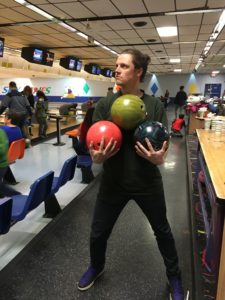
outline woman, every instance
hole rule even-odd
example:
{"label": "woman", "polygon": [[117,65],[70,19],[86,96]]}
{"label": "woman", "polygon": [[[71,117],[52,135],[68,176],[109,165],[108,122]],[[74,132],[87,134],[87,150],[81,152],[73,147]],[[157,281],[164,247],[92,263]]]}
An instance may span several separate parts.
{"label": "woman", "polygon": [[[27,86],[24,87],[23,91],[23,95],[26,96],[30,104],[32,110],[34,110],[34,98],[31,87],[27,85]],[[31,128],[32,130],[32,124],[31,126],[32,121],[31,120],[32,116],[29,116],[27,120],[27,125],[30,137],[31,136],[33,136],[32,132]]]}
{"label": "woman", "polygon": [[38,98],[37,101],[35,109],[35,114],[37,121],[39,125],[39,137],[42,138],[46,138],[47,136],[46,132],[48,127],[47,119],[48,105],[48,99],[42,91],[38,90],[36,94],[37,98]]}

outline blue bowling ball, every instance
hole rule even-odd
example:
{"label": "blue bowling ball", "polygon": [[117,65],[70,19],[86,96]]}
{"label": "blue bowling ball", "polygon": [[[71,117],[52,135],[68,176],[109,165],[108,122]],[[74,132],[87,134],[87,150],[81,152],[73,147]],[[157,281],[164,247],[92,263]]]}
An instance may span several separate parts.
{"label": "blue bowling ball", "polygon": [[162,123],[154,121],[146,120],[137,127],[134,133],[134,139],[135,143],[138,141],[147,148],[147,144],[146,143],[145,138],[148,138],[154,150],[157,151],[161,149],[164,142],[164,141],[168,141],[170,137],[169,133],[167,129]]}

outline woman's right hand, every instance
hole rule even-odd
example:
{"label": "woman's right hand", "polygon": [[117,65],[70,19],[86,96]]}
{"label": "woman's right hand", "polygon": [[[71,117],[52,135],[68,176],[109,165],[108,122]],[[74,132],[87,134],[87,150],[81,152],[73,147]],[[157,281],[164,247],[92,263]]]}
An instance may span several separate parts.
{"label": "woman's right hand", "polygon": [[112,137],[109,142],[105,147],[105,141],[102,137],[99,148],[98,150],[95,150],[93,145],[93,141],[92,140],[89,146],[89,152],[93,161],[93,162],[98,164],[102,163],[106,160],[112,156],[113,156],[120,150],[116,148],[117,141],[114,141],[114,140]]}

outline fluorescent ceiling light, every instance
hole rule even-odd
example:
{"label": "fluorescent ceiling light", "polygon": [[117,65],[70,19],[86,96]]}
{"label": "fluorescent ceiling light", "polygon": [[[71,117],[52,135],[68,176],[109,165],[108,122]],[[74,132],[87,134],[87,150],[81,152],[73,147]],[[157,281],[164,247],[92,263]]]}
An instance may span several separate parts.
{"label": "fluorescent ceiling light", "polygon": [[214,74],[219,74],[221,72],[217,70],[216,70],[211,72]]}
{"label": "fluorescent ceiling light", "polygon": [[27,2],[24,0],[13,0],[16,2],[22,5],[25,5]]}
{"label": "fluorescent ceiling light", "polygon": [[176,26],[173,26],[169,27],[158,27],[156,28],[160,37],[166,37],[177,36],[177,28]]}
{"label": "fluorescent ceiling light", "polygon": [[118,55],[118,53],[112,50],[110,50],[111,53],[117,55]]}
{"label": "fluorescent ceiling light", "polygon": [[178,11],[170,12],[166,12],[165,15],[178,15],[191,14],[202,13],[206,13],[219,12],[223,9],[221,8],[217,9],[211,9],[195,10]]}
{"label": "fluorescent ceiling light", "polygon": [[45,17],[48,19],[53,20],[54,18],[53,16],[40,9],[33,5],[26,5],[26,7]]}
{"label": "fluorescent ceiling light", "polygon": [[94,40],[94,44],[98,45],[99,47],[101,45],[98,41]]}
{"label": "fluorescent ceiling light", "polygon": [[181,59],[180,58],[176,58],[172,59],[172,57],[169,61],[171,62],[169,63],[180,63]]}
{"label": "fluorescent ceiling light", "polygon": [[222,66],[225,68],[225,65]]}
{"label": "fluorescent ceiling light", "polygon": [[111,49],[103,45],[101,45],[102,48],[106,50],[111,51]]}
{"label": "fluorescent ceiling light", "polygon": [[81,32],[77,32],[77,36],[78,35],[86,39],[88,39],[88,36],[85,34]]}
{"label": "fluorescent ceiling light", "polygon": [[182,72],[182,69],[174,69],[174,72]]}
{"label": "fluorescent ceiling light", "polygon": [[67,29],[73,32],[76,32],[77,30],[71,26],[63,22],[62,22],[58,23],[58,24]]}

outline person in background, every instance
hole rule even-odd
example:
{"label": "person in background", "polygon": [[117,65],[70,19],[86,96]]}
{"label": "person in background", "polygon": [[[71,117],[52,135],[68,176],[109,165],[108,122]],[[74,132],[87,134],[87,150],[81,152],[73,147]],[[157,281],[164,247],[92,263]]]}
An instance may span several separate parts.
{"label": "person in background", "polygon": [[11,187],[4,183],[4,177],[7,171],[8,165],[8,148],[9,146],[8,139],[4,130],[1,129],[1,126],[0,129],[0,198],[7,197],[9,197],[13,195],[17,195],[21,193],[15,190]]}
{"label": "person in background", "polygon": [[13,141],[18,140],[23,138],[23,136],[20,128],[16,125],[18,122],[19,117],[17,113],[12,111],[7,111],[5,114],[5,125],[0,126],[1,129],[4,130],[8,138],[9,143],[9,147]]}
{"label": "person in background", "polygon": [[26,138],[25,124],[26,122],[27,117],[32,116],[32,110],[28,100],[26,96],[25,96],[17,90],[17,86],[15,82],[11,81],[9,84],[9,90],[5,97],[3,99],[0,108],[0,114],[2,114],[8,107],[9,111],[13,111],[17,113],[19,115],[18,124],[17,124],[20,128],[22,132],[24,138]]}
{"label": "person in background", "polygon": [[[27,98],[29,102],[32,109],[32,111],[34,111],[34,107],[35,103],[34,98],[31,87],[28,85],[24,87],[23,92],[23,93]],[[32,131],[32,118],[30,115],[27,119],[27,123],[28,131],[30,136],[33,136]]]}
{"label": "person in background", "polygon": [[165,108],[167,108],[170,98],[169,97],[169,93],[168,88],[165,93],[164,98],[165,99],[164,104]]}
{"label": "person in background", "polygon": [[113,87],[108,87],[107,96],[107,97],[113,95]]}
{"label": "person in background", "polygon": [[174,120],[173,120],[171,128],[171,135],[174,136],[181,137],[183,136],[181,132],[182,128],[186,126],[185,125],[184,114],[180,114],[179,117]]}
{"label": "person in background", "polygon": [[176,95],[174,102],[175,106],[175,118],[177,118],[177,115],[179,109],[179,114],[182,114],[184,112],[184,108],[186,104],[187,99],[187,95],[185,91],[184,90],[184,86],[180,86],[180,90],[179,91]]}
{"label": "person in background", "polygon": [[74,112],[77,106],[77,103],[64,103],[66,104],[62,104],[59,108],[59,111],[60,115],[69,115],[69,112],[72,111]]}
{"label": "person in background", "polygon": [[87,112],[88,109],[94,105],[94,101],[93,101],[92,97],[89,97],[87,101],[82,104],[81,107],[82,112]]}
{"label": "person in background", "polygon": [[[102,138],[98,151],[94,149],[92,141],[89,147],[89,151],[92,158],[93,162],[99,164],[103,163],[103,171],[94,211],[90,237],[90,265],[79,281],[78,286],[78,290],[83,291],[88,290],[94,283],[104,272],[107,245],[107,241],[120,214],[130,199],[133,199],[141,209],[147,218],[153,229],[159,249],[164,261],[166,267],[166,271],[173,300],[184,300],[184,293],[182,285],[180,268],[178,262],[178,257],[173,236],[166,215],[166,206],[162,178],[158,166],[164,163],[168,142],[164,142],[162,149],[155,151],[147,138],[146,140],[147,147],[138,142],[134,145],[133,136],[135,130],[122,130],[123,140],[121,148],[115,151],[116,143],[112,138],[106,146]],[[113,103],[119,96],[126,94],[132,94],[141,98],[145,104],[148,120],[158,121],[167,126],[167,119],[165,110],[163,105],[159,99],[150,96],[140,91],[139,85],[144,79],[150,58],[136,49],[125,49],[118,57],[116,62],[115,75],[116,84],[120,86],[121,90],[112,96],[100,99],[97,103],[94,111],[93,120],[95,122],[102,120],[111,120],[110,110]]]}
{"label": "person in background", "polygon": [[39,125],[39,130],[38,134],[40,138],[46,138],[47,136],[46,132],[47,132],[48,125],[47,121],[48,103],[48,99],[44,93],[42,91],[38,90],[36,94],[37,98],[37,101],[35,109],[35,114],[37,121]]}

